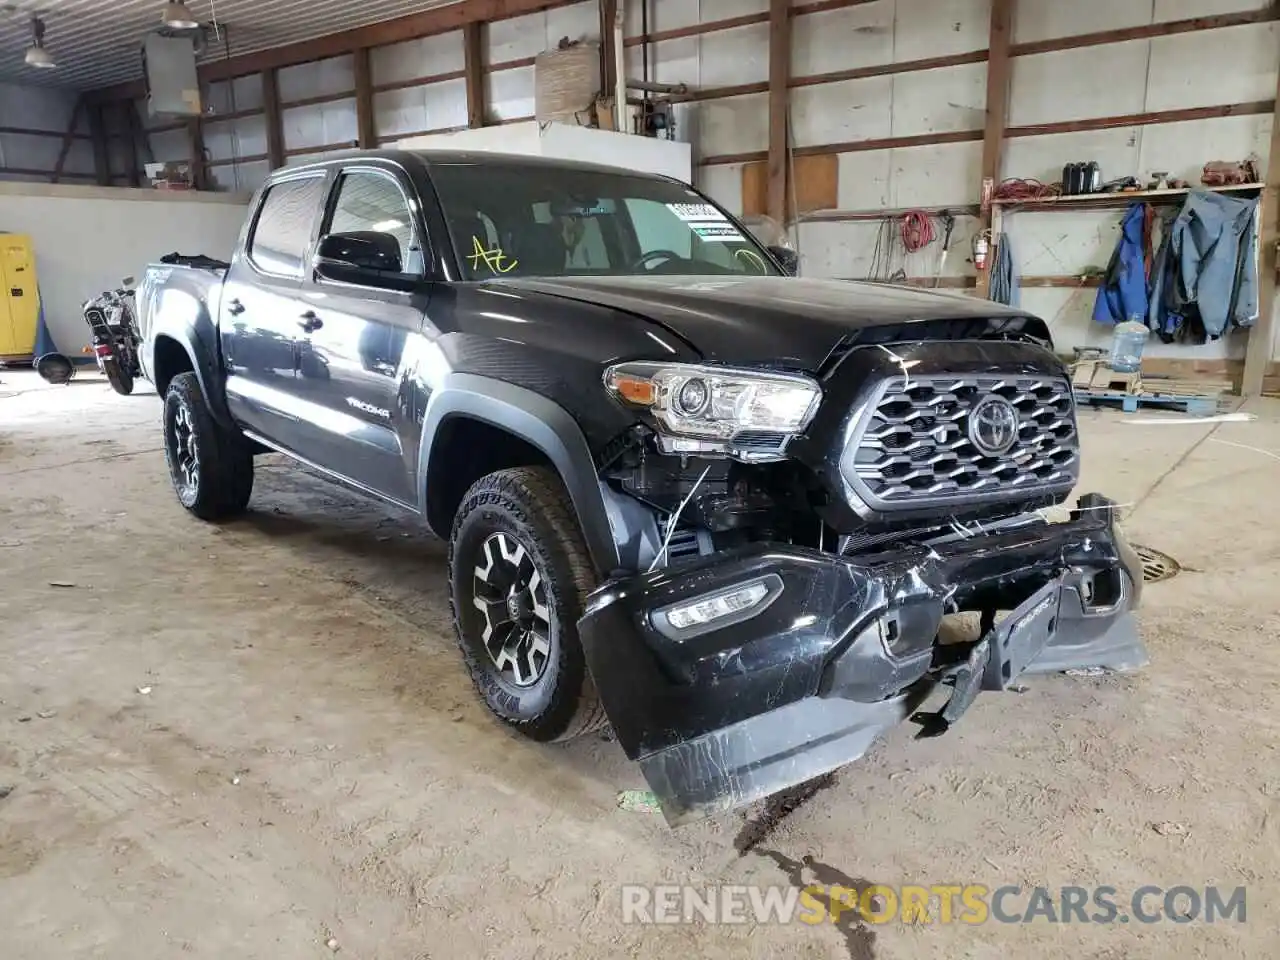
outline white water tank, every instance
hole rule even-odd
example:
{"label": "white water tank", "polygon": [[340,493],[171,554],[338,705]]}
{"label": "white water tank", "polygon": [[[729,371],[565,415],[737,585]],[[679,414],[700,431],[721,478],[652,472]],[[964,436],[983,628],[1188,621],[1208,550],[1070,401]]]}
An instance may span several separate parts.
{"label": "white water tank", "polygon": [[393,145],[399,149],[422,151],[470,151],[550,157],[594,163],[647,173],[669,176],[689,184],[693,174],[691,146],[687,143],[560,123],[526,122],[413,137],[398,141]]}

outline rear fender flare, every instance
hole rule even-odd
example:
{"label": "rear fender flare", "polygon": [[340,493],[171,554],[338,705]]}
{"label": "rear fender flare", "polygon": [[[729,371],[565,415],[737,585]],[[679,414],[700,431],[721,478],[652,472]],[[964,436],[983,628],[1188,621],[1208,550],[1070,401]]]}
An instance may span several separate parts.
{"label": "rear fender flare", "polygon": [[451,416],[467,416],[511,433],[540,451],[558,472],[570,496],[590,555],[599,575],[607,575],[619,568],[619,555],[593,457],[580,427],[570,414],[558,404],[531,390],[487,377],[464,373],[450,373],[432,390],[424,412],[422,439],[419,451],[419,508],[425,517],[427,510],[427,480],[432,456],[449,454],[435,449],[435,439],[441,425]]}
{"label": "rear fender flare", "polygon": [[149,346],[149,365],[157,391],[163,396],[162,384],[165,378],[158,366],[160,343],[167,339],[175,342],[186,354],[199,383],[203,395],[213,417],[220,426],[232,428],[234,423],[226,404],[225,392],[222,388],[221,372],[218,368],[216,343],[211,352],[190,327],[170,324],[157,330]]}

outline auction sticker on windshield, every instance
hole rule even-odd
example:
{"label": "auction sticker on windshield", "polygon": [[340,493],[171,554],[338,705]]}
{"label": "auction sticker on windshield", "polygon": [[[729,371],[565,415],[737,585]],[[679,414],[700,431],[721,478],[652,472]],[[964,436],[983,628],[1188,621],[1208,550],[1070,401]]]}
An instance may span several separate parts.
{"label": "auction sticker on windshield", "polygon": [[739,231],[729,223],[718,224],[702,223],[691,223],[690,228],[705,241],[712,242],[745,242],[745,239]]}
{"label": "auction sticker on windshield", "polygon": [[733,225],[726,216],[710,204],[688,203],[669,203],[668,207],[677,217],[686,222],[693,231],[706,242],[745,242],[745,238]]}

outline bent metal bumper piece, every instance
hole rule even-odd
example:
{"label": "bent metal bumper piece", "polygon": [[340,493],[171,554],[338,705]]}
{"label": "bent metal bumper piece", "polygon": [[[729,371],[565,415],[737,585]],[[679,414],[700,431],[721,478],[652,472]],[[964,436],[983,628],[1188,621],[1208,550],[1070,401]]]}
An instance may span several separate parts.
{"label": "bent metal bumper piece", "polygon": [[[939,683],[954,689],[944,709],[922,717],[922,736],[945,732],[982,690],[1004,690],[1022,674],[1096,666],[1124,672],[1147,663],[1133,617],[1142,586],[1141,562],[1117,528],[1115,503],[1092,493],[1081,498],[1068,523],[1033,522],[929,546],[916,545],[870,555],[843,557],[788,545],[756,544],[680,566],[605,584],[592,595],[578,627],[592,675],[621,746],[638,763],[673,826],[768,796],[855,760],[887,729],[911,716]],[[974,643],[940,645],[936,642],[943,615],[958,610],[985,610],[982,636]],[[992,612],[1012,611],[996,624]]]}

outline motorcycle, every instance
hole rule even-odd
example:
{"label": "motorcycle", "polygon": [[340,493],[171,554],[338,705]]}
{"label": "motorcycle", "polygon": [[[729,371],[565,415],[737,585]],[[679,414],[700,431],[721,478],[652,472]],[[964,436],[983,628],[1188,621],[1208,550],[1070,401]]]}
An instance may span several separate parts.
{"label": "motorcycle", "polygon": [[136,321],[136,303],[133,277],[125,277],[122,286],[113,291],[107,291],[85,302],[82,306],[84,318],[90,328],[92,337],[91,346],[99,368],[117,393],[127,396],[133,392],[135,378],[142,376],[140,364],[140,338]]}

